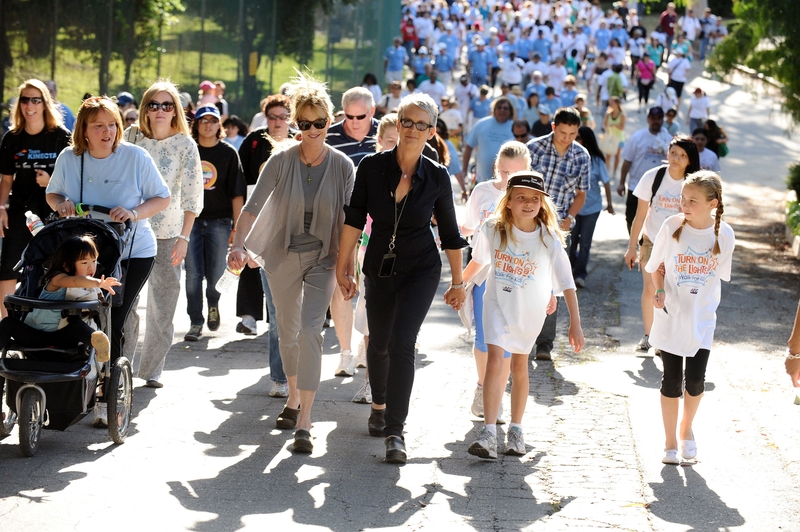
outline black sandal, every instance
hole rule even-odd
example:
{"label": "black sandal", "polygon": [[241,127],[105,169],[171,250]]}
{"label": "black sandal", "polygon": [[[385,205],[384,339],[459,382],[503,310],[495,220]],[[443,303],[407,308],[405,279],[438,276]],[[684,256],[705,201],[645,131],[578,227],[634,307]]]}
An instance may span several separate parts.
{"label": "black sandal", "polygon": [[280,429],[294,429],[296,426],[298,416],[300,412],[300,409],[294,409],[284,406],[282,411],[276,419],[276,427]]}
{"label": "black sandal", "polygon": [[295,432],[294,437],[293,451],[297,453],[310,454],[313,450],[313,445],[311,441],[311,436],[309,430],[300,429]]}

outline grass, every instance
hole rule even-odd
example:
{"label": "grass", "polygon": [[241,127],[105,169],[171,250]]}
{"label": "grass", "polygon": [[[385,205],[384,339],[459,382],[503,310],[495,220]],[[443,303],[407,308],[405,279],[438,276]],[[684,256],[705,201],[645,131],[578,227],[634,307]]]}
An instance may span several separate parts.
{"label": "grass", "polygon": [[[237,83],[237,42],[212,21],[206,19],[202,79],[199,72],[200,18],[184,15],[179,18],[177,23],[164,29],[160,70],[156,58],[150,57],[133,62],[129,90],[138,101],[142,93],[158,76],[167,77],[194,96],[201,79],[222,80],[227,84],[226,97],[232,105],[233,112],[243,117],[247,123],[257,109],[243,109],[237,106],[239,87]],[[76,112],[85,93],[97,94],[99,90],[98,69],[91,53],[70,47],[66,36],[61,34],[57,48],[55,79],[59,88],[58,99]],[[26,56],[24,35],[9,33],[14,65],[6,71],[5,99],[16,95],[18,85],[25,79],[36,78],[44,80],[51,78],[50,57],[37,59]],[[334,102],[339,102],[341,94],[351,86],[354,76],[353,67],[354,43],[353,39],[343,39],[333,47],[332,67],[327,75]],[[290,79],[301,66],[291,58],[279,57],[275,61],[273,75],[273,92],[277,92],[281,84]],[[324,34],[316,33],[313,58],[307,66],[321,77],[326,77],[325,67],[327,42]],[[120,59],[111,59],[109,93],[114,94],[124,90],[124,62]],[[270,94],[270,61],[268,56],[262,56],[256,76],[264,96]]]}

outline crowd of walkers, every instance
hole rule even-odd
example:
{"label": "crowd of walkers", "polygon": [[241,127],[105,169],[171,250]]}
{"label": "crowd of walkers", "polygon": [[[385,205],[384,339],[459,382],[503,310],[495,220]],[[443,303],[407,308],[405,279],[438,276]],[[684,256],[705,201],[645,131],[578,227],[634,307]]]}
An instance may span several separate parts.
{"label": "crowd of walkers", "polygon": [[[137,102],[132,94],[85,98],[71,124],[69,110],[55,99],[55,85],[29,79],[20,86],[8,133],[0,146],[0,237],[0,295],[11,294],[20,275],[12,269],[31,237],[24,214],[75,216],[79,202],[109,206],[111,221],[132,221],[137,235],[125,253],[124,302],[112,312],[111,358],[128,355],[145,386],[161,388],[183,269],[190,327],[183,340],[196,341],[222,324],[216,281],[225,275],[238,276],[236,332],[256,336],[259,321],[269,321],[270,396],[286,399],[275,426],[294,431],[294,452],[313,452],[313,408],[321,377],[323,329],[332,318],[340,349],[336,376],[353,377],[361,366],[368,370],[354,401],[371,405],[366,427],[371,435],[384,437],[387,462],[405,463],[404,429],[413,385],[417,336],[438,289],[445,258],[451,277],[444,299],[476,333],[473,351],[478,375],[471,411],[486,422],[468,452],[483,458],[496,458],[504,389],[511,376],[511,410],[505,445],[506,454],[527,454],[522,423],[528,396],[528,356],[550,361],[557,345],[556,326],[560,299],[569,312],[568,344],[577,352],[585,345],[576,290],[586,287],[592,235],[602,209],[613,214],[612,189],[625,198],[630,243],[623,260],[630,269],[638,263],[643,276],[641,353],[654,349],[665,365],[661,390],[665,435],[664,463],[694,459],[698,451],[691,425],[701,398],[722,280],[729,280],[735,236],[724,221],[719,158],[727,153],[727,135],[711,118],[711,102],[698,86],[682,111],[681,100],[689,69],[725,34],[723,21],[708,11],[698,20],[689,9],[680,17],[671,3],[648,36],[632,2],[621,1],[605,13],[596,1],[405,1],[400,35],[385,52],[385,95],[374,73],[344,93],[338,113],[325,85],[304,71],[266,98],[249,125],[229,111],[222,82],[203,81],[196,100],[167,80],[157,80]],[[631,80],[638,86],[638,112],[646,112],[647,127],[628,136],[624,105]],[[139,292],[148,285],[144,348],[137,353]],[[649,92],[660,85],[659,73],[668,80],[652,106]],[[98,402],[94,424],[106,424],[104,407]],[[351,345],[353,327],[364,337],[357,349]],[[684,118],[692,136],[681,134],[678,116]],[[683,416],[678,426],[679,397],[684,396]],[[464,202],[465,217],[457,216],[456,204]]]}

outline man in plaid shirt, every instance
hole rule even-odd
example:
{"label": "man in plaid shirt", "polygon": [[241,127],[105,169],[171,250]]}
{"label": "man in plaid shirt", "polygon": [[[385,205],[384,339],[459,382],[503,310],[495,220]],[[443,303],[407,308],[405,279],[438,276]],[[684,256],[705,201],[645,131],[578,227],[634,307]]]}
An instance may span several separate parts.
{"label": "man in plaid shirt", "polygon": [[[553,133],[529,141],[527,145],[531,155],[532,163],[531,168],[544,176],[546,190],[557,209],[562,230],[569,232],[575,222],[575,218],[583,206],[590,183],[590,157],[586,149],[580,144],[575,142],[581,122],[579,112],[571,107],[561,107],[555,113],[552,125]],[[551,360],[551,353],[556,333],[557,307],[555,312],[547,317],[537,340],[535,357],[539,360]],[[569,248],[568,241],[565,248]]]}

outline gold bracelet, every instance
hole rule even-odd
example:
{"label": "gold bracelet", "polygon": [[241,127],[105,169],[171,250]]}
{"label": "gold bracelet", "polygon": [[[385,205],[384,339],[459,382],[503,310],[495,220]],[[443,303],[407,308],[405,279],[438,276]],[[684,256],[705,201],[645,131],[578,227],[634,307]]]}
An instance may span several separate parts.
{"label": "gold bracelet", "polygon": [[795,360],[800,359],[800,353],[792,354],[789,348],[787,348],[787,360]]}

